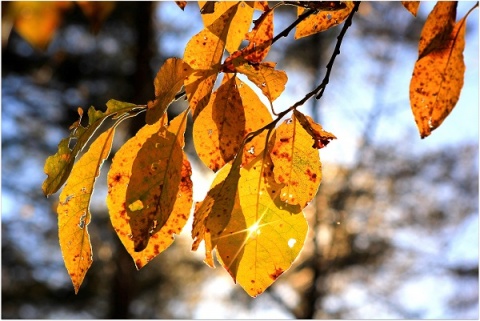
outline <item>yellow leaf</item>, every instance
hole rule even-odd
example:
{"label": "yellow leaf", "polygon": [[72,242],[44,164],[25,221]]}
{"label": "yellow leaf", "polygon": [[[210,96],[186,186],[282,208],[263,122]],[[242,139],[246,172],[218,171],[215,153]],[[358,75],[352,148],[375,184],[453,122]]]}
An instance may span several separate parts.
{"label": "yellow leaf", "polygon": [[[125,248],[132,257],[138,269],[142,268],[157,255],[170,246],[174,242],[173,234],[179,234],[188,219],[192,204],[192,197],[191,166],[184,152],[179,159],[175,155],[177,164],[171,164],[176,168],[172,171],[178,174],[178,167],[181,167],[180,178],[163,180],[178,181],[180,185],[171,187],[175,192],[175,198],[173,206],[170,205],[171,211],[165,223],[162,226],[158,220],[155,224],[156,217],[150,222],[148,234],[152,233],[149,238],[147,247],[140,251],[135,251],[135,245],[133,241],[133,233],[129,216],[133,212],[127,207],[131,205],[134,210],[139,211],[158,205],[146,199],[140,202],[129,202],[127,196],[135,160],[139,151],[151,137],[162,135],[176,135],[177,144],[183,147],[183,134],[186,114],[181,114],[171,122],[169,128],[165,129],[166,115],[153,125],[147,125],[138,131],[137,135],[125,143],[115,155],[108,176],[108,185],[107,204],[112,224]],[[151,178],[147,176],[146,184],[150,185]],[[154,186],[152,192],[160,190]],[[144,186],[137,187],[146,191]],[[147,167],[152,171],[152,164]],[[149,151],[158,154],[155,150]],[[170,134],[165,133],[167,130]]]}
{"label": "yellow leaf", "polygon": [[112,128],[98,137],[92,144],[88,151],[84,154],[74,166],[65,186],[59,197],[59,203],[57,207],[60,245],[65,265],[74,285],[75,293],[77,293],[82,283],[86,273],[92,263],[92,251],[87,227],[91,219],[91,214],[89,208],[94,183],[100,172],[101,165],[108,156],[110,152],[114,134],[114,128]]}
{"label": "yellow leaf", "polygon": [[420,37],[418,50],[419,54],[419,59],[433,51],[446,48],[450,41],[455,23],[457,2],[447,1],[439,1],[427,18]]}
{"label": "yellow leaf", "polygon": [[217,256],[226,270],[230,273],[235,282],[241,285],[249,295],[254,297],[262,293],[268,287],[284,272],[290,267],[302,249],[308,228],[306,220],[299,206],[288,205],[281,201],[279,197],[280,191],[283,186],[275,182],[271,169],[273,165],[268,156],[261,154],[247,166],[240,169],[240,179],[238,185],[239,201],[236,202],[228,224],[224,231],[217,239]]}
{"label": "yellow leaf", "polygon": [[306,131],[314,140],[312,147],[320,149],[326,146],[332,139],[336,139],[336,136],[324,130],[323,130],[322,126],[313,121],[313,119],[309,116],[307,116],[300,112],[295,109],[293,113],[296,119]]}
{"label": "yellow leaf", "polygon": [[[235,157],[243,140],[247,134],[262,127],[273,119],[268,110],[258,97],[248,85],[225,73],[223,81],[217,92],[213,93],[209,103],[204,110],[194,122],[193,135],[195,148],[199,157],[203,163],[214,171],[218,170]],[[244,164],[260,153],[264,146],[266,133],[262,133],[246,145],[243,154]]]}
{"label": "yellow leaf", "polygon": [[[238,7],[234,16],[233,17],[231,22],[228,26],[225,48],[230,53],[238,49],[239,46],[244,38],[250,27],[253,15],[253,8],[248,5],[244,2],[228,1],[219,2],[213,3],[214,7],[214,11],[212,13],[202,12],[202,19],[205,27],[207,28],[211,25],[226,12],[230,8],[237,5]],[[200,8],[205,8],[205,4],[212,4],[212,2],[199,1],[198,3]]]}
{"label": "yellow leaf", "polygon": [[184,83],[187,96],[194,121],[208,103],[217,75],[220,70],[220,64],[225,45],[229,27],[238,7],[236,5],[231,7],[209,26],[191,38],[186,47],[183,60],[194,70],[186,79]]}
{"label": "yellow leaf", "polygon": [[193,71],[182,59],[176,58],[168,58],[159,70],[154,80],[155,94],[156,99],[148,103],[148,108],[146,116],[146,122],[151,125],[155,123],[163,116],[169,105],[174,99],[176,94],[179,92],[183,85],[185,78]]}
{"label": "yellow leaf", "polygon": [[[295,39],[297,39],[311,35],[320,32],[324,31],[343,22],[348,16],[354,7],[354,3],[351,1],[346,1],[344,8],[337,10],[320,10],[318,13],[311,15],[297,25],[295,35]],[[304,12],[305,8],[298,7],[298,17]]]}
{"label": "yellow leaf", "polygon": [[454,108],[459,98],[461,90],[463,86],[464,78],[465,66],[463,58],[463,52],[465,44],[466,16],[455,25],[455,26],[446,45],[430,52],[418,59],[415,65],[410,85],[410,103],[421,138],[429,136],[433,130],[440,126],[444,120]]}
{"label": "yellow leaf", "polygon": [[8,9],[14,18],[14,27],[23,38],[34,47],[42,50],[46,49],[62,20],[63,11],[71,6],[71,2],[47,2],[24,1],[20,2],[11,2]]}
{"label": "yellow leaf", "polygon": [[420,1],[401,1],[403,6],[414,16],[416,17],[417,15],[418,10],[420,3]]}
{"label": "yellow leaf", "polygon": [[273,9],[264,13],[259,19],[255,21],[255,25],[252,31],[247,34],[246,35],[245,39],[249,41],[249,43],[246,47],[241,50],[241,53],[245,59],[251,63],[260,63],[267,55],[270,49],[273,36],[273,31],[274,27],[273,22]]}
{"label": "yellow leaf", "polygon": [[274,165],[274,177],[277,183],[286,185],[282,189],[280,195],[280,199],[288,204],[299,205],[302,209],[312,200],[317,191],[321,181],[322,176],[321,171],[321,164],[318,152],[312,145],[313,139],[300,124],[294,115],[292,119],[284,122],[276,129],[275,140],[275,144],[270,154]]}

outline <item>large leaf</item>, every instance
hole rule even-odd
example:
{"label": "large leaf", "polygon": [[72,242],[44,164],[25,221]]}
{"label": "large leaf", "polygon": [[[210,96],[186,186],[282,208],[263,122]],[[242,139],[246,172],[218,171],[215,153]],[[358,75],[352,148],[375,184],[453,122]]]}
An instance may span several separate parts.
{"label": "large leaf", "polygon": [[[107,103],[107,108],[106,112],[98,111],[93,107],[89,107],[88,114],[89,120],[86,128],[80,124],[83,113],[83,111],[80,107],[78,110],[80,117],[70,128],[70,135],[59,143],[57,153],[48,157],[45,163],[44,172],[48,175],[43,183],[42,188],[45,195],[48,196],[58,191],[67,179],[73,166],[76,157],[82,150],[96,131],[108,117],[112,117],[113,119],[117,119],[131,115],[135,115],[145,110],[145,107],[119,101],[111,99]],[[69,147],[75,141],[73,149]]]}
{"label": "large leaf", "polygon": [[[447,37],[440,33],[429,42],[418,44],[423,48],[419,52],[419,58],[415,64],[410,86],[410,104],[422,139],[429,136],[433,130],[440,126],[444,120],[454,108],[459,98],[461,90],[463,86],[465,67],[463,53],[465,46],[466,16],[457,23]],[[422,32],[422,39],[430,38]]]}
{"label": "large leaf", "polygon": [[[202,12],[202,19],[205,27],[208,28],[220,17],[224,15],[227,10],[236,5],[237,9],[232,19],[231,23],[227,25],[228,33],[226,38],[225,49],[230,53],[235,51],[239,47],[250,27],[254,10],[248,3],[232,1],[223,1],[219,2],[213,3],[213,12],[210,13],[206,12]],[[203,8],[209,2],[202,1],[198,2],[200,8]]]}
{"label": "large leaf", "polygon": [[[320,32],[324,31],[341,23],[347,18],[353,9],[354,5],[353,1],[344,1],[345,6],[339,6],[338,11],[336,5],[330,10],[325,10],[328,8],[323,8],[324,10],[320,10],[318,13],[311,15],[302,21],[297,25],[295,35],[295,39],[297,39],[311,35]],[[305,8],[298,7],[298,17],[304,12]]]}
{"label": "large leaf", "polygon": [[225,268],[236,282],[242,286],[248,294],[254,297],[262,293],[268,287],[285,271],[289,268],[302,249],[308,228],[306,220],[299,206],[292,206],[280,200],[279,195],[283,186],[275,182],[271,169],[273,165],[268,156],[261,154],[247,166],[240,169],[240,179],[238,185],[238,197],[233,209],[229,223],[221,235],[217,239],[217,255]]}
{"label": "large leaf", "polygon": [[59,236],[60,245],[65,265],[74,285],[75,293],[77,293],[82,283],[86,273],[92,263],[92,250],[89,236],[87,228],[91,218],[91,214],[89,208],[94,183],[100,172],[101,165],[108,156],[110,152],[114,135],[114,127],[102,134],[94,141],[89,149],[79,160],[73,167],[72,171],[63,190],[60,195],[60,200],[57,209],[58,216]]}
{"label": "large leaf", "polygon": [[220,63],[224,50],[229,27],[238,7],[238,3],[228,9],[209,26],[191,38],[185,49],[184,56],[184,60],[194,71],[186,78],[184,83],[187,96],[194,121],[208,103],[217,75],[220,70]]}
{"label": "large leaf", "polygon": [[274,175],[276,182],[286,185],[282,188],[280,195],[281,200],[289,204],[298,205],[303,208],[310,202],[316,193],[320,184],[322,176],[321,169],[321,164],[318,151],[313,145],[314,140],[301,125],[294,115],[292,119],[284,122],[276,129],[275,144],[270,154],[274,165]]}
{"label": "large leaf", "polygon": [[159,70],[154,80],[155,94],[155,100],[148,103],[148,108],[146,118],[147,123],[151,125],[157,122],[163,115],[166,111],[168,107],[182,87],[185,79],[193,70],[179,58],[168,58]]}
{"label": "large leaf", "polygon": [[[166,115],[154,125],[146,125],[115,154],[108,176],[108,187],[107,203],[112,223],[117,234],[139,269],[172,244],[174,240],[173,234],[177,234],[181,231],[187,220],[192,206],[192,196],[191,167],[185,154],[180,149],[181,155],[177,150],[178,146],[183,149],[183,135],[186,119],[186,112],[173,119],[168,129],[165,127]],[[155,142],[149,151],[158,157],[150,157],[139,154],[146,144]],[[132,216],[142,217],[141,212],[146,220],[132,225]],[[162,150],[168,152],[172,159],[166,161],[166,156],[160,154],[157,150]],[[166,145],[171,146],[171,153],[167,151]],[[167,216],[166,221],[162,224],[163,216]],[[142,159],[141,164],[137,160],[138,156]],[[146,175],[143,182],[140,175]],[[159,140],[155,137],[168,138]],[[136,187],[139,191],[131,192]],[[170,140],[173,136],[175,143]],[[143,226],[147,226],[146,233]],[[166,213],[167,209],[171,212]]]}

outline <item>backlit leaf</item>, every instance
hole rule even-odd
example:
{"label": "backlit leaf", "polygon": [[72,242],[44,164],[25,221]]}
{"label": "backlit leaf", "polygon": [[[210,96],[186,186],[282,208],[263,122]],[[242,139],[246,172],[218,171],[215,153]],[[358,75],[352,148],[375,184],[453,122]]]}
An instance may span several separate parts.
{"label": "backlit leaf", "polygon": [[[320,32],[324,31],[343,22],[348,16],[352,10],[354,6],[352,1],[343,2],[347,5],[343,8],[338,10],[320,10],[318,13],[311,15],[297,25],[295,35],[295,39],[297,39],[311,35]],[[304,11],[304,8],[298,7],[298,12],[297,13],[299,17]]]}
{"label": "backlit leaf", "polygon": [[418,10],[420,3],[420,1],[401,1],[403,6],[411,13],[412,13],[412,15],[416,17],[417,15]]}
{"label": "backlit leaf", "polygon": [[433,51],[446,48],[450,41],[452,35],[452,31],[455,25],[457,2],[447,1],[439,1],[427,18],[420,37],[418,50],[420,58],[428,54]]}
{"label": "backlit leaf", "polygon": [[273,165],[268,156],[261,154],[247,166],[240,169],[240,179],[238,185],[239,198],[235,205],[229,222],[223,233],[217,239],[217,256],[226,270],[230,273],[235,282],[241,285],[249,295],[254,297],[262,293],[284,272],[290,267],[302,249],[308,228],[306,220],[300,207],[286,204],[279,198],[280,190],[284,186],[275,182],[271,169]]}
{"label": "backlit leaf", "polygon": [[186,1],[175,1],[175,2],[180,9],[182,9],[182,12],[186,6],[188,2]]}
{"label": "backlit leaf", "polygon": [[89,208],[94,183],[100,172],[100,168],[104,161],[108,156],[110,152],[114,135],[114,127],[102,134],[94,141],[89,149],[79,160],[74,166],[65,186],[59,197],[59,203],[57,207],[60,245],[64,261],[68,272],[72,280],[75,289],[75,293],[77,293],[82,283],[86,273],[92,263],[92,251],[89,234],[87,228],[91,218],[91,214]]}
{"label": "backlit leaf", "polygon": [[463,86],[464,78],[465,66],[463,58],[463,53],[465,45],[466,16],[455,25],[455,26],[444,46],[437,46],[432,50],[418,59],[415,65],[410,85],[410,103],[421,138],[429,136],[431,132],[439,126],[454,108],[459,98],[461,90]]}
{"label": "backlit leaf", "polygon": [[192,71],[190,67],[179,58],[168,58],[159,70],[154,80],[155,94],[156,99],[148,103],[148,108],[146,116],[146,120],[148,124],[154,124],[163,116],[169,105],[174,99],[176,94],[179,92],[183,85],[185,79]]}
{"label": "backlit leaf", "polygon": [[62,20],[63,12],[71,6],[71,2],[66,1],[50,2],[21,1],[19,2],[10,2],[8,10],[10,15],[13,16],[14,23],[14,27],[19,34],[29,43],[34,47],[43,50],[47,47],[54,35]]}
{"label": "backlit leaf", "polygon": [[321,165],[318,150],[312,146],[314,140],[300,124],[294,115],[292,119],[284,122],[276,129],[275,144],[270,154],[274,165],[274,177],[277,183],[285,184],[280,193],[280,199],[288,204],[299,205],[302,209],[312,200],[317,191],[321,181]]}
{"label": "backlit leaf", "polygon": [[227,10],[210,25],[199,33],[191,38],[186,47],[184,54],[184,60],[194,71],[186,78],[184,83],[189,105],[192,110],[192,116],[194,120],[209,102],[211,93],[220,68],[220,63],[224,50],[229,27],[239,5],[234,5]]}
{"label": "backlit leaf", "polygon": [[255,23],[253,30],[246,34],[245,39],[249,41],[249,43],[246,47],[241,50],[241,53],[244,58],[251,63],[258,63],[262,61],[267,55],[270,49],[273,37],[273,10],[264,13]]}
{"label": "backlit leaf", "polygon": [[314,143],[312,147],[320,149],[326,146],[332,139],[336,139],[336,136],[324,130],[323,130],[322,126],[315,122],[313,120],[310,116],[305,115],[295,109],[293,113],[296,119],[311,137],[314,139]]}
{"label": "backlit leaf", "polygon": [[225,1],[213,3],[212,2],[198,1],[200,8],[205,8],[205,4],[211,4],[215,9],[211,12],[202,11],[202,19],[205,27],[207,28],[220,17],[230,8],[237,5],[238,7],[234,16],[233,17],[231,22],[228,26],[229,30],[226,40],[225,49],[230,53],[237,50],[249,29],[252,19],[254,9],[244,2],[229,1]]}
{"label": "backlit leaf", "polygon": [[[70,133],[69,137],[64,139],[59,143],[57,153],[48,157],[45,163],[44,172],[48,175],[43,183],[42,188],[45,196],[49,196],[59,190],[61,186],[65,183],[72,168],[76,157],[82,150],[96,131],[109,116],[113,119],[119,119],[123,117],[133,116],[144,111],[145,107],[110,99],[107,103],[107,109],[105,113],[97,110],[93,107],[89,108],[88,112],[89,120],[86,128],[80,124],[83,114],[83,110],[79,108],[79,120],[70,126]],[[73,149],[69,149],[72,142],[75,142]]]}
{"label": "backlit leaf", "polygon": [[95,34],[99,32],[101,25],[108,17],[111,13],[115,7],[115,2],[111,1],[76,1],[77,4],[81,9],[84,14],[90,21],[92,29]]}
{"label": "backlit leaf", "polygon": [[[237,153],[243,140],[247,134],[264,126],[272,120],[271,115],[268,110],[258,97],[248,85],[231,76],[226,74],[220,87],[212,96],[211,100],[204,110],[194,122],[193,132],[194,144],[198,155],[205,165],[216,171],[232,160]],[[243,163],[245,164],[261,152],[264,147],[266,133],[262,133],[246,145],[243,154]]]}
{"label": "backlit leaf", "polygon": [[[108,186],[107,203],[112,224],[125,248],[132,257],[138,269],[142,268],[157,255],[170,246],[174,240],[173,234],[177,234],[181,231],[187,220],[192,206],[192,196],[191,167],[186,155],[182,151],[180,160],[175,156],[177,164],[171,164],[173,170],[166,173],[167,176],[171,174],[178,175],[178,168],[181,168],[179,177],[165,177],[164,183],[170,184],[174,181],[178,181],[180,185],[171,187],[176,192],[173,206],[167,220],[163,225],[154,217],[149,227],[151,234],[148,241],[148,245],[141,251],[136,251],[133,239],[133,233],[129,215],[133,212],[145,210],[159,205],[158,203],[151,204],[148,199],[144,201],[137,199],[128,201],[127,195],[137,155],[151,137],[159,136],[166,137],[175,136],[177,144],[183,148],[183,132],[187,114],[181,114],[171,122],[169,128],[165,127],[166,115],[156,123],[152,125],[147,125],[140,129],[137,134],[121,147],[114,157],[108,176]],[[145,170],[154,170],[152,174],[161,169],[152,163]],[[148,174],[145,184],[151,185],[152,175]],[[152,186],[152,193],[161,189],[157,186]],[[165,194],[164,198],[169,198],[171,194]],[[159,154],[154,149],[151,153]],[[153,148],[165,147],[158,145]],[[144,186],[139,189],[147,190]]]}

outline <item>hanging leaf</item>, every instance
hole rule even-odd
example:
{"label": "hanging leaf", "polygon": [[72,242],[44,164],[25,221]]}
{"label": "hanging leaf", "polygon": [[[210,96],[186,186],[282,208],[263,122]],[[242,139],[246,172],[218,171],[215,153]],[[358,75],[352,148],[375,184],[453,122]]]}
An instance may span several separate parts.
{"label": "hanging leaf", "polygon": [[461,90],[463,86],[464,78],[465,66],[463,58],[463,53],[465,46],[466,16],[456,24],[448,39],[443,45],[439,44],[434,46],[427,45],[421,56],[417,61],[415,65],[410,85],[410,104],[422,139],[429,136],[433,130],[440,126],[444,120],[454,108],[459,98]]}
{"label": "hanging leaf", "polygon": [[403,6],[414,16],[416,17],[417,15],[418,10],[420,3],[420,1],[401,1]]}
{"label": "hanging leaf", "polygon": [[[143,200],[137,199],[128,201],[127,195],[129,191],[129,187],[132,183],[131,176],[140,174],[134,174],[136,157],[139,152],[151,137],[175,135],[178,146],[183,147],[183,133],[187,114],[181,114],[171,122],[170,126],[166,129],[166,115],[154,125],[147,125],[138,131],[137,135],[122,146],[113,159],[108,176],[108,186],[107,203],[112,224],[124,246],[133,259],[137,268],[142,268],[156,256],[171,245],[174,241],[173,234],[180,233],[188,218],[192,204],[192,194],[191,167],[186,155],[182,152],[180,160],[176,155],[174,160],[179,164],[170,164],[176,168],[167,173],[163,183],[170,184],[174,181],[179,181],[178,187],[172,187],[176,192],[174,202],[166,222],[162,225],[155,215],[150,223],[148,232],[149,236],[148,243],[143,250],[137,251],[140,246],[133,241],[134,237],[129,215],[138,211],[148,212],[147,210],[159,205],[155,200],[153,204],[147,199]],[[160,170],[160,161],[157,168],[152,162],[147,169],[152,170],[152,174]],[[152,179],[158,179],[149,174],[146,178],[146,185],[150,184]],[[146,195],[150,195],[160,189],[155,185]],[[164,196],[160,195],[158,199],[169,199],[170,193]],[[181,167],[179,179],[171,175],[178,175],[178,167]],[[154,147],[164,149],[164,146],[158,145]],[[142,245],[143,239],[139,238],[138,242]],[[139,189],[148,190],[143,185]],[[154,149],[153,153],[158,154]]]}
{"label": "hanging leaf", "polygon": [[[229,52],[233,52],[238,49],[239,46],[245,37],[245,35],[249,30],[253,15],[253,8],[244,2],[229,1],[215,2],[207,1],[209,2],[199,1],[198,3],[201,9],[203,23],[206,28],[212,25],[218,18],[223,16],[227,10],[237,5],[237,9],[233,17],[231,22],[228,26],[229,30],[227,30],[228,34],[226,38],[225,49]],[[207,10],[207,5],[213,7]]]}
{"label": "hanging leaf", "polygon": [[326,146],[332,139],[336,139],[336,136],[328,132],[323,130],[322,126],[313,121],[313,119],[309,116],[307,116],[300,112],[296,110],[294,110],[293,114],[298,121],[310,136],[314,139],[314,143],[312,147],[320,149]]}
{"label": "hanging leaf", "polygon": [[226,270],[230,273],[235,282],[241,285],[250,296],[254,297],[262,293],[268,287],[284,272],[290,267],[302,249],[308,228],[306,220],[299,206],[291,206],[280,200],[279,196],[282,185],[275,183],[271,169],[273,165],[268,156],[261,154],[247,166],[240,169],[240,179],[238,183],[238,189],[239,197],[234,206],[231,218],[223,233],[217,238],[217,256]]}
{"label": "hanging leaf", "polygon": [[175,2],[179,8],[183,11],[184,11],[184,9],[186,6],[188,2],[186,1],[175,1]]}
{"label": "hanging leaf", "polygon": [[168,107],[182,87],[185,79],[193,70],[179,58],[168,58],[159,70],[154,80],[155,94],[155,100],[149,102],[146,117],[147,124],[155,124],[163,115]]}
{"label": "hanging leaf", "polygon": [[115,2],[107,1],[76,1],[77,5],[79,6],[86,17],[90,20],[92,30],[96,35],[100,30],[102,24],[108,17],[115,8]]}
{"label": "hanging leaf", "polygon": [[184,60],[194,71],[186,78],[184,83],[187,96],[192,113],[193,121],[198,116],[208,103],[217,75],[220,70],[220,64],[225,45],[229,27],[239,5],[235,5],[230,8],[221,16],[213,22],[210,26],[191,38],[186,47],[184,55]]}
{"label": "hanging leaf", "polygon": [[59,203],[57,207],[60,245],[64,261],[68,272],[74,285],[75,293],[77,293],[82,283],[86,273],[92,264],[92,250],[87,227],[91,219],[91,214],[89,208],[94,183],[100,172],[101,165],[108,156],[110,152],[114,135],[114,128],[112,128],[102,134],[94,141],[89,149],[79,160],[74,166],[65,186],[59,197]]}
{"label": "hanging leaf", "polygon": [[[73,166],[75,158],[82,150],[96,131],[109,116],[113,119],[117,119],[138,114],[144,111],[145,107],[110,99],[107,103],[107,109],[105,113],[97,110],[93,107],[89,107],[88,114],[89,120],[86,128],[80,124],[83,115],[83,111],[80,107],[78,111],[80,119],[70,126],[70,134],[68,138],[63,139],[59,144],[57,153],[48,157],[45,163],[44,172],[48,175],[42,186],[42,190],[47,197],[60,189],[67,179]],[[72,150],[69,147],[73,141],[75,144]]]}
{"label": "hanging leaf", "polygon": [[439,1],[427,18],[420,37],[418,50],[419,54],[419,59],[433,51],[446,48],[449,44],[454,26],[455,26],[457,2],[445,1],[446,2]]}
{"label": "hanging leaf", "polygon": [[[311,15],[297,25],[295,35],[295,39],[297,39],[311,35],[320,32],[324,31],[341,23],[347,18],[353,9],[354,5],[353,1],[344,1],[345,7],[339,7],[338,11],[335,7],[333,10],[320,10],[318,13]],[[297,11],[298,17],[304,12],[305,8],[298,7]]]}
{"label": "hanging leaf", "polygon": [[274,165],[274,178],[277,183],[286,185],[281,190],[280,199],[288,204],[299,205],[302,209],[312,200],[317,191],[321,181],[322,176],[320,158],[317,150],[311,145],[314,141],[307,131],[302,126],[294,115],[292,119],[284,122],[276,129],[275,144],[270,154]]}

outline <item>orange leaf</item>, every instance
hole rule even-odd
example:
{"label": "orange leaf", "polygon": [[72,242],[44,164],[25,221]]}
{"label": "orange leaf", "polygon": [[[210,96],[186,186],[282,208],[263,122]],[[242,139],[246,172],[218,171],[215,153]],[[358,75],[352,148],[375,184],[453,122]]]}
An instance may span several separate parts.
{"label": "orange leaf", "polygon": [[[138,269],[142,268],[157,255],[170,246],[174,242],[173,234],[178,234],[188,219],[192,203],[192,196],[191,167],[183,151],[179,159],[176,155],[171,161],[179,164],[172,164],[175,168],[170,173],[174,172],[179,175],[180,179],[174,177],[163,179],[164,183],[171,184],[173,180],[179,181],[179,186],[169,186],[176,192],[173,206],[167,204],[171,211],[165,223],[161,226],[155,215],[149,225],[148,235],[151,231],[147,246],[141,251],[136,251],[133,239],[133,233],[129,216],[132,212],[145,210],[160,204],[146,200],[128,201],[128,185],[133,174],[135,158],[140,148],[145,145],[150,138],[159,135],[167,136],[174,135],[177,139],[177,143],[183,148],[183,134],[186,114],[181,114],[171,122],[169,128],[165,128],[166,115],[154,125],[147,125],[138,131],[137,135],[125,143],[114,157],[108,176],[108,186],[107,203],[112,223],[117,234],[128,252],[132,257]],[[147,193],[153,193],[159,190],[158,186],[153,186],[151,192],[148,188],[151,182],[148,175],[146,183],[147,187],[142,186],[138,187]],[[147,169],[159,171],[160,167],[156,168],[152,162]],[[157,153],[154,149],[151,153]],[[180,172],[176,169],[180,168]]]}
{"label": "orange leaf", "polygon": [[94,183],[100,172],[100,168],[104,161],[108,157],[111,148],[115,130],[112,128],[106,132],[99,136],[92,144],[89,149],[79,160],[74,166],[65,186],[59,197],[59,203],[57,207],[60,245],[65,265],[74,285],[75,293],[77,293],[82,283],[86,273],[92,264],[92,250],[87,227],[91,219],[91,214],[89,208]]}
{"label": "orange leaf", "polygon": [[302,249],[308,228],[306,220],[299,206],[288,205],[281,201],[278,195],[282,186],[274,181],[271,169],[273,165],[268,156],[261,154],[248,165],[240,169],[240,179],[238,183],[238,190],[239,196],[236,200],[229,222],[222,234],[218,237],[212,237],[217,243],[217,257],[235,281],[242,286],[249,295],[254,297],[260,294],[274,282],[278,277],[290,267]]}
{"label": "orange leaf", "polygon": [[175,1],[175,2],[179,8],[183,11],[186,6],[188,2],[186,1]]}
{"label": "orange leaf", "polygon": [[207,28],[211,25],[229,9],[234,6],[238,6],[236,12],[232,19],[231,23],[228,26],[225,48],[228,52],[233,52],[238,49],[239,46],[244,38],[250,27],[253,15],[253,8],[248,5],[244,2],[228,1],[217,2],[215,3],[211,2],[199,1],[198,4],[203,9],[207,3],[215,8],[212,10],[206,10],[209,12],[202,11],[202,19],[205,27]]}
{"label": "orange leaf", "polygon": [[108,17],[111,13],[115,7],[115,2],[105,1],[76,1],[77,5],[79,5],[81,9],[84,14],[90,21],[92,29],[95,34],[99,32],[101,25]]}
{"label": "orange leaf", "polygon": [[276,182],[280,184],[285,184],[281,191],[280,199],[288,204],[299,205],[302,209],[312,200],[317,191],[321,181],[321,165],[318,150],[312,146],[313,140],[309,134],[300,124],[294,115],[291,120],[284,121],[275,131],[275,144],[270,154],[274,165],[273,171]]}
{"label": "orange leaf", "polygon": [[401,1],[403,6],[413,15],[416,17],[417,15],[418,10],[420,3],[420,1]]}
{"label": "orange leaf", "polygon": [[210,26],[191,38],[186,47],[184,55],[184,60],[194,71],[186,78],[184,83],[187,96],[194,120],[207,105],[218,73],[220,69],[220,64],[224,49],[228,32],[228,28],[236,12],[238,6],[232,6],[220,17],[213,22]]}
{"label": "orange leaf", "polygon": [[249,43],[246,47],[241,50],[241,53],[244,58],[251,63],[258,63],[262,61],[267,55],[270,49],[271,44],[273,37],[273,10],[266,12],[255,22],[253,30],[247,34],[245,39],[249,41]]}
{"label": "orange leaf", "polygon": [[[194,122],[193,132],[194,144],[198,155],[205,165],[214,171],[218,170],[231,160],[238,153],[241,143],[247,134],[262,127],[273,119],[268,110],[255,93],[245,84],[234,77],[225,74],[222,84],[217,91],[213,94],[209,103],[204,110]],[[264,147],[266,133],[262,133],[246,145],[243,155],[244,163],[258,155]]]}
{"label": "orange leaf", "polygon": [[[295,35],[295,39],[297,39],[311,35],[320,32],[324,31],[343,22],[349,15],[353,9],[354,5],[353,1],[345,1],[345,7],[338,10],[322,10],[317,13],[312,15],[308,17],[297,25]],[[304,12],[305,8],[298,7],[297,11],[298,17]]]}
{"label": "orange leaf", "polygon": [[410,86],[410,104],[422,139],[429,136],[432,131],[441,125],[444,120],[454,108],[459,98],[461,90],[463,86],[464,78],[465,66],[463,58],[463,52],[465,44],[466,16],[455,25],[455,26],[444,46],[429,46],[428,54],[423,51],[424,55],[419,58],[415,64]]}
{"label": "orange leaf", "polygon": [[439,1],[427,18],[420,37],[418,50],[419,54],[419,59],[433,51],[446,48],[449,44],[455,23],[457,2],[446,2]]}
{"label": "orange leaf", "polygon": [[314,139],[314,143],[312,147],[320,149],[326,146],[332,139],[336,139],[336,136],[328,132],[323,130],[322,126],[315,122],[313,120],[311,117],[307,116],[300,112],[294,109],[294,116],[310,136]]}
{"label": "orange leaf", "polygon": [[193,70],[179,58],[168,58],[159,70],[154,80],[155,94],[156,100],[148,102],[148,108],[146,116],[146,122],[149,124],[154,124],[163,116],[169,105],[174,99],[176,94],[179,92],[183,85],[185,79]]}

